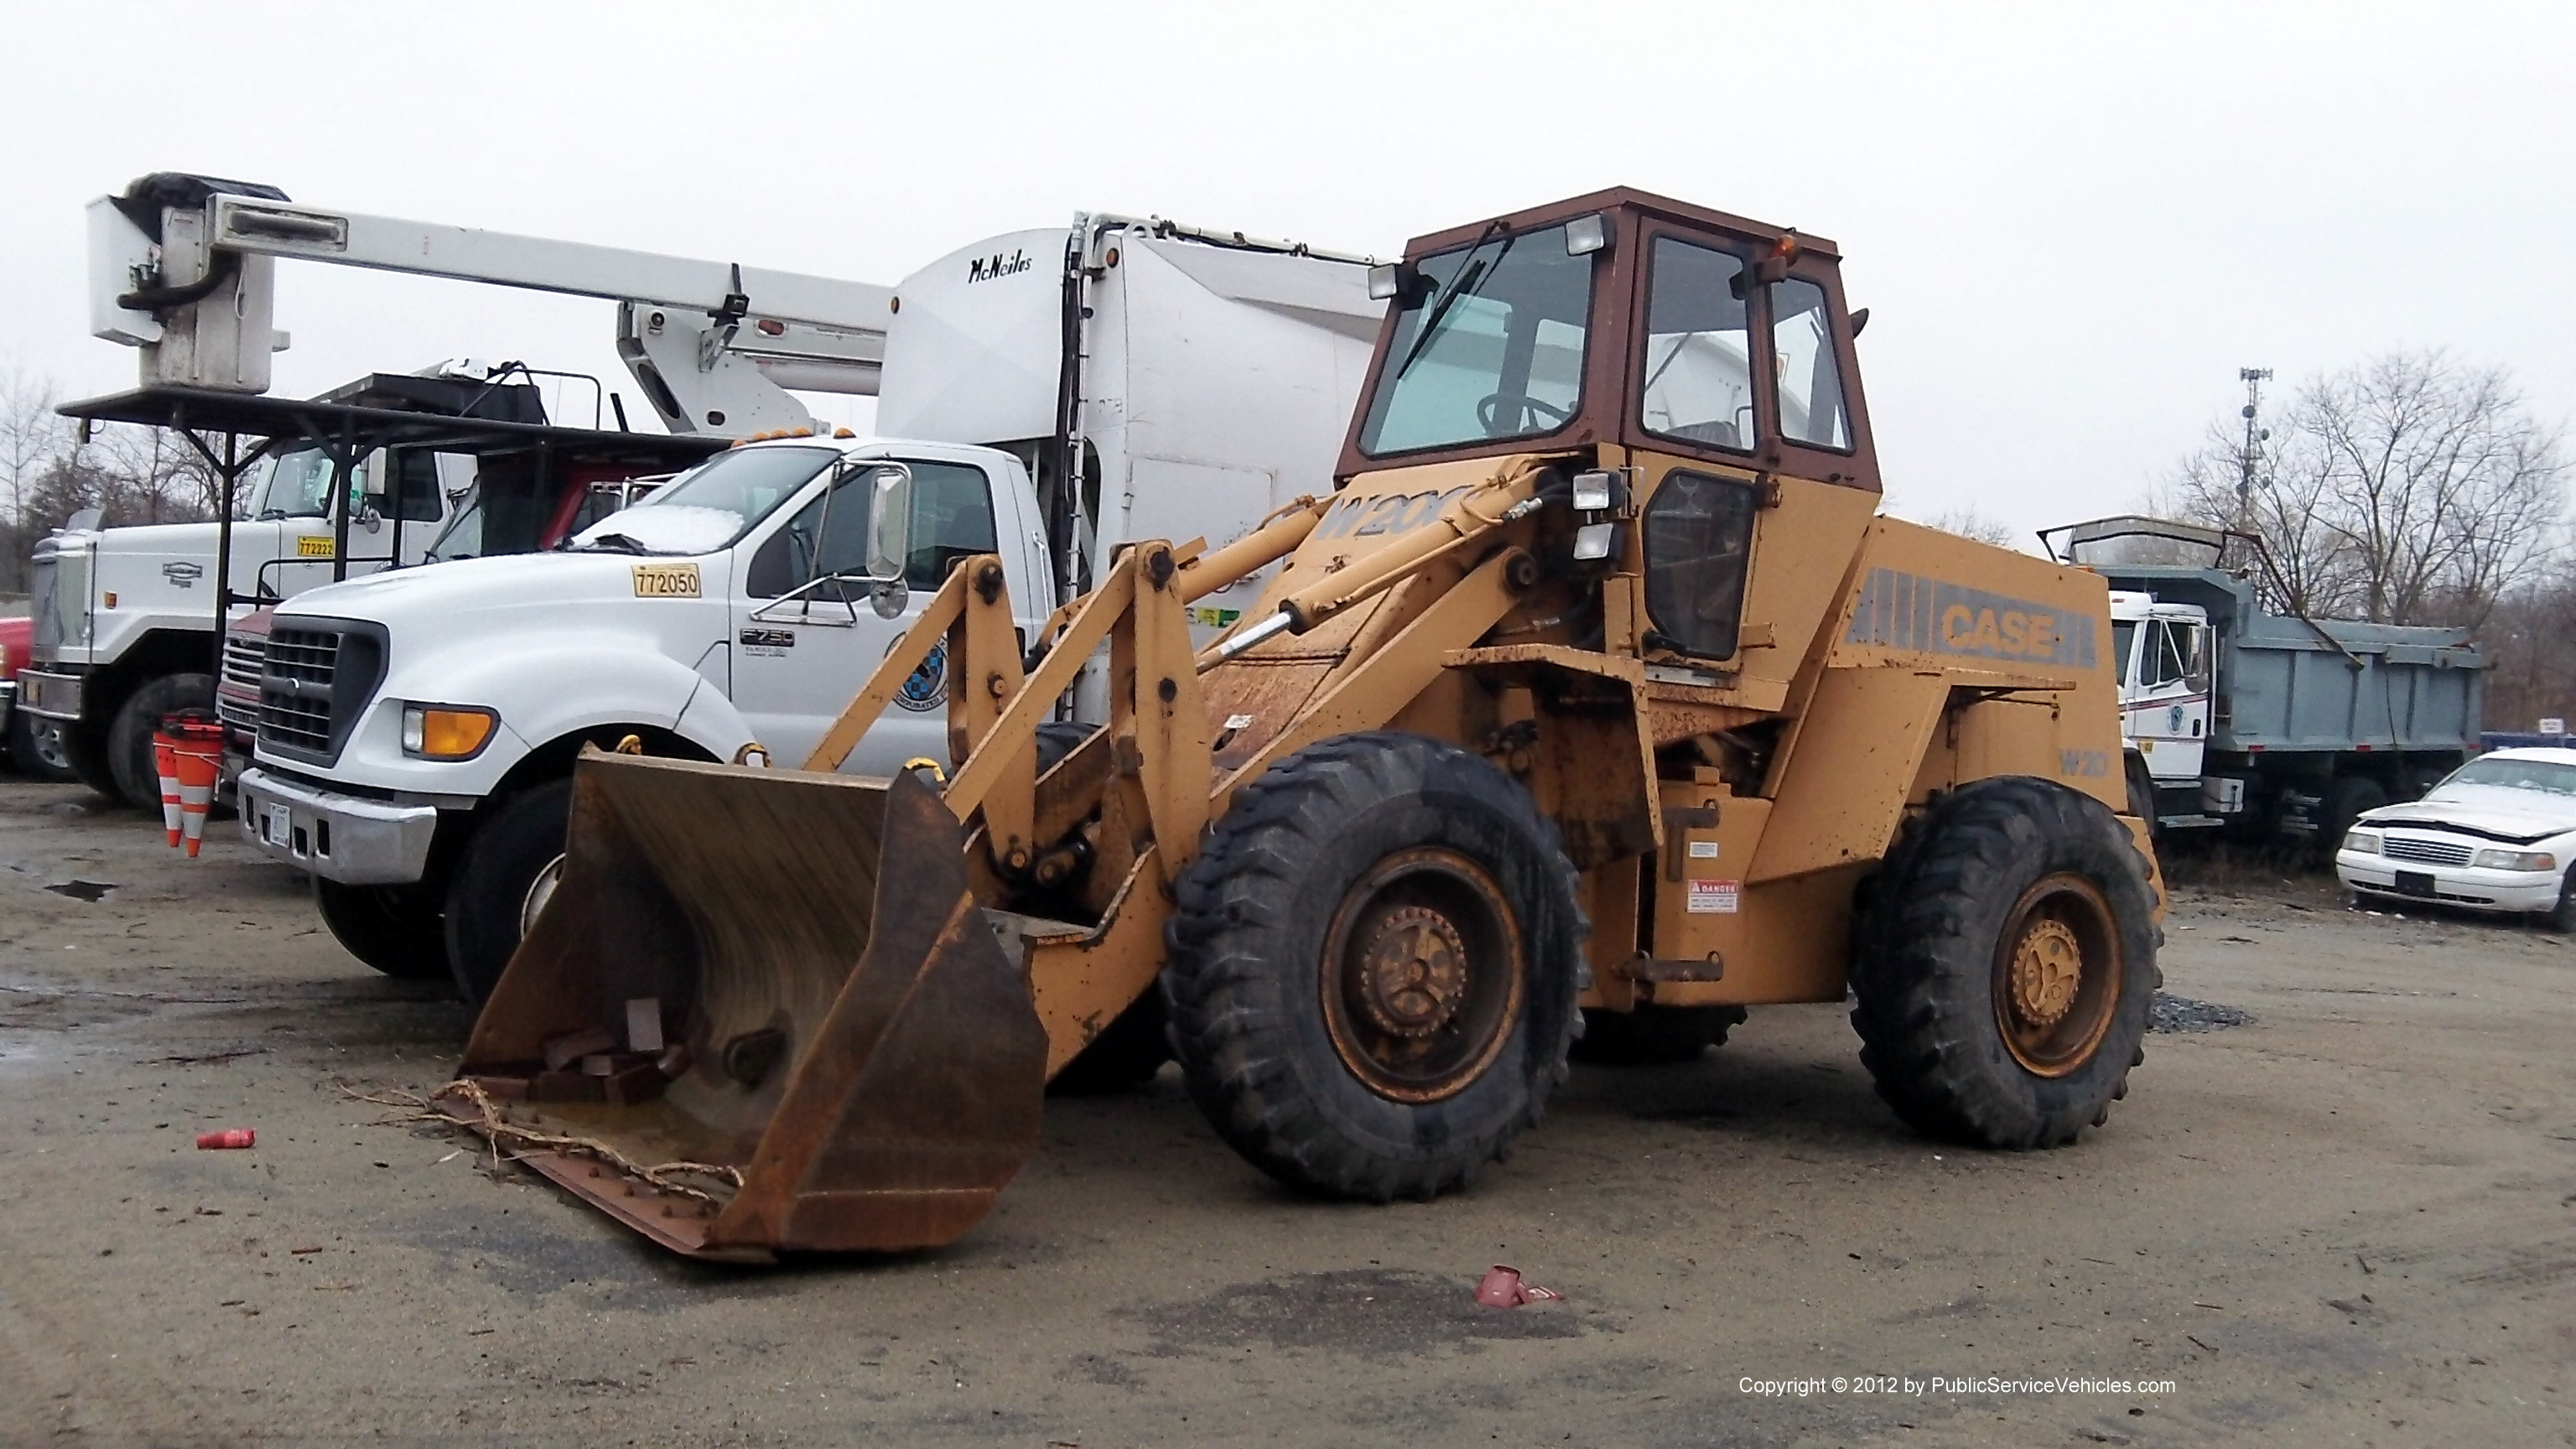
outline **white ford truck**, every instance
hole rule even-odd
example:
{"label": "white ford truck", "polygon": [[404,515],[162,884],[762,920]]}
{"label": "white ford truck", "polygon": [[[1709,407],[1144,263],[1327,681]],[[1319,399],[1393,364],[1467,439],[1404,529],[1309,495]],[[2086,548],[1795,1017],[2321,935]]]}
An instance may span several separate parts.
{"label": "white ford truck", "polygon": [[[357,957],[396,975],[451,974],[469,998],[485,993],[548,895],[562,846],[572,763],[582,746],[636,739],[647,752],[725,761],[755,741],[787,765],[800,761],[960,556],[996,551],[1024,629],[1109,564],[1112,549],[1135,537],[1228,541],[1295,496],[1325,491],[1384,306],[1368,297],[1365,260],[1115,218],[1080,217],[1074,226],[1000,236],[935,261],[895,289],[880,394],[880,438],[792,436],[738,446],[582,533],[565,552],[460,562],[316,589],[277,609],[263,667],[255,763],[240,776],[243,830],[261,851],[314,873],[323,919]],[[916,756],[947,759],[942,664],[935,655],[843,768],[884,775]],[[1258,583],[1198,606],[1211,632]],[[896,608],[884,582],[891,571],[914,596]]]}

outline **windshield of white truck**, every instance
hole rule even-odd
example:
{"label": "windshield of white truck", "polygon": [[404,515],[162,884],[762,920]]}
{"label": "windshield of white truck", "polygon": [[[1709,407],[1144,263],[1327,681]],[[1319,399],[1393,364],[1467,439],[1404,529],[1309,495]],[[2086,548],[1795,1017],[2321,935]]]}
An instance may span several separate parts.
{"label": "windshield of white truck", "polygon": [[[273,459],[255,488],[248,506],[249,517],[259,520],[328,517],[334,465],[322,450],[309,448],[286,452]],[[352,488],[363,489],[366,474],[363,460],[351,470]]]}
{"label": "windshield of white truck", "polygon": [[1554,433],[1566,425],[1578,407],[1592,280],[1592,255],[1567,255],[1564,226],[1496,237],[1414,262],[1400,300],[1389,351],[1363,423],[1359,446],[1372,456]]}
{"label": "windshield of white truck", "polygon": [[634,507],[619,512],[582,531],[569,545],[572,549],[665,554],[699,554],[725,550],[841,456],[838,450],[816,447],[754,447],[723,452]]}

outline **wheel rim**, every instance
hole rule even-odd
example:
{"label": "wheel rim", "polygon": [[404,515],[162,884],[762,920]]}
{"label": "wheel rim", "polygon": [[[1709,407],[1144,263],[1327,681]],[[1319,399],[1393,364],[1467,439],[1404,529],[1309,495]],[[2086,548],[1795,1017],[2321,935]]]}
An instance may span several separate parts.
{"label": "wheel rim", "polygon": [[527,935],[551,898],[560,882],[563,860],[562,855],[557,855],[538,872],[525,895],[519,917],[519,931],[522,938]]}
{"label": "wheel rim", "polygon": [[1346,891],[1327,931],[1321,976],[1324,1015],[1336,1053],[1351,1073],[1379,1095],[1409,1103],[1427,1103],[1453,1096],[1475,1081],[1499,1054],[1519,1013],[1526,971],[1522,938],[1501,891],[1487,872],[1463,855],[1442,848],[1420,848],[1389,855]]}
{"label": "wheel rim", "polygon": [[2042,1077],[2063,1077],[2089,1062],[2109,1030],[2125,968],[2113,914],[2104,893],[2092,881],[2074,874],[2056,874],[2035,883],[2014,905],[1996,947],[1993,989],[1995,1015],[2007,1050],[2023,1068]]}
{"label": "wheel rim", "polygon": [[70,773],[71,765],[60,725],[40,725],[31,728],[30,736],[36,756],[46,767],[58,773]]}

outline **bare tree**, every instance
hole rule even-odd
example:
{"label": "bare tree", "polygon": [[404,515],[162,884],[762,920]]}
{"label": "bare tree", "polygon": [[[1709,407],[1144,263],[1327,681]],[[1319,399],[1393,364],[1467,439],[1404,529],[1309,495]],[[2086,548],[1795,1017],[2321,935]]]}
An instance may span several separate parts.
{"label": "bare tree", "polygon": [[0,363],[0,488],[5,488],[6,514],[0,517],[0,524],[15,524],[23,514],[27,492],[46,465],[69,446],[71,433],[68,421],[55,412],[57,388],[53,380],[12,359]]}
{"label": "bare tree", "polygon": [[2289,595],[2280,602],[2313,614],[2348,614],[2384,623],[2482,625],[2501,598],[2535,579],[2550,557],[2567,469],[2562,434],[2531,416],[2501,370],[2466,367],[2436,350],[2388,354],[2305,383],[2283,422],[2282,436],[2250,470],[2231,423],[2214,424],[2207,442],[2184,459],[2156,505],[2195,521],[2254,532],[2274,555]]}
{"label": "bare tree", "polygon": [[2277,610],[2312,615],[2346,612],[2352,588],[2353,563],[2329,521],[2326,474],[2313,447],[2295,431],[2256,460],[2257,482],[2247,488],[2243,444],[2230,421],[2213,419],[2201,446],[2184,458],[2169,485],[2149,496],[2148,511],[2164,516],[2249,533],[2261,539],[2275,562],[2280,597],[2264,582],[2265,604]]}
{"label": "bare tree", "polygon": [[116,480],[114,523],[147,523],[201,521],[215,518],[220,499],[220,480],[193,446],[165,429],[110,425],[100,430],[90,447],[103,473]]}

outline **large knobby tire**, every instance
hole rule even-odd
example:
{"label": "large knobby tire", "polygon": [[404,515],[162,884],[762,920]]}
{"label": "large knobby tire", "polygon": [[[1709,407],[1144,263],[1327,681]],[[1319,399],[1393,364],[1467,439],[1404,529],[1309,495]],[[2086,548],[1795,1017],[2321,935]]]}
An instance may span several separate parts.
{"label": "large knobby tire", "polygon": [[317,876],[313,878],[316,905],[331,934],[359,961],[387,975],[403,979],[447,979],[450,973],[438,899],[434,893],[417,886],[348,885]]}
{"label": "large knobby tire", "polygon": [[1423,736],[1383,731],[1339,736],[1286,757],[1240,791],[1176,886],[1164,982],[1174,1050],[1190,1093],[1225,1142],[1283,1184],[1324,1195],[1378,1201],[1429,1197],[1464,1185],[1540,1118],[1548,1091],[1565,1077],[1567,1045],[1578,1028],[1587,923],[1556,831],[1524,789],[1477,755]]}
{"label": "large knobby tire", "polygon": [[1995,1149],[2058,1147],[2103,1121],[2141,1055],[2154,991],[2162,983],[2155,956],[2161,939],[2147,863],[2113,810],[2064,786],[2028,777],[1999,777],[1951,791],[1909,824],[1867,894],[1854,934],[1852,1021],[1863,1041],[1862,1059],[1880,1094],[1904,1121],[1929,1135]]}
{"label": "large knobby tire", "polygon": [[567,834],[572,781],[561,779],[538,785],[513,797],[478,825],[448,886],[444,911],[446,957],[459,991],[467,1002],[479,1006],[497,983],[558,876]]}
{"label": "large knobby tire", "polygon": [[1590,1007],[1583,1011],[1584,1029],[1570,1052],[1575,1061],[1604,1066],[1649,1066],[1693,1061],[1709,1048],[1723,1044],[1730,1029],[1747,1019],[1745,1008],[1730,1006],[1660,1006],[1648,1004],[1626,1011]]}
{"label": "large knobby tire", "polygon": [[64,728],[55,721],[40,719],[22,709],[13,709],[10,714],[5,753],[16,772],[30,779],[47,782],[65,782],[77,778],[70,763]]}
{"label": "large knobby tire", "polygon": [[161,799],[159,777],[154,757],[153,736],[165,716],[187,710],[211,710],[214,702],[213,676],[201,673],[179,673],[148,679],[136,688],[117,709],[106,737],[106,762],[119,796],[132,807],[158,813]]}

